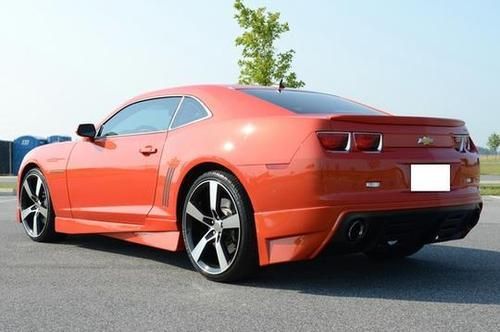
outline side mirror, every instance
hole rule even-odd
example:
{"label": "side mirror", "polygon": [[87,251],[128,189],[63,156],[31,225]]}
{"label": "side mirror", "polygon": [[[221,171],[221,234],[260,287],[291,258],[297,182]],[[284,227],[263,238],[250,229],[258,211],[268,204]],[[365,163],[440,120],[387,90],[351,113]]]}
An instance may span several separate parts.
{"label": "side mirror", "polygon": [[94,125],[95,124],[80,124],[78,127],[76,134],[79,136],[84,137],[91,138],[91,139],[95,138],[96,134],[96,129]]}

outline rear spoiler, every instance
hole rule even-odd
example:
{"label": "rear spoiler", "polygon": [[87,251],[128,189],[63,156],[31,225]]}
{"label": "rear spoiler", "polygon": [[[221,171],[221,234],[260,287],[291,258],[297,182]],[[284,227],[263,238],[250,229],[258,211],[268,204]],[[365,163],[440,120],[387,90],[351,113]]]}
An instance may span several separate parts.
{"label": "rear spoiler", "polygon": [[403,116],[381,115],[343,115],[342,114],[331,116],[329,120],[338,121],[359,123],[374,124],[401,125],[406,125],[410,126],[415,125],[429,126],[446,127],[460,127],[465,125],[465,122],[460,120],[454,119],[443,118],[425,117]]}

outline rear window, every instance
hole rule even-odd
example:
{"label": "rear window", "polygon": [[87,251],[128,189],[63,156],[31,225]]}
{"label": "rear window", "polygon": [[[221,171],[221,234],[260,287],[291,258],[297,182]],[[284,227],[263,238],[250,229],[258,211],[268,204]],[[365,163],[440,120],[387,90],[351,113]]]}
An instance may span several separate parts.
{"label": "rear window", "polygon": [[314,114],[318,113],[331,114],[348,114],[371,115],[382,115],[384,114],[365,106],[347,100],[333,95],[321,93],[304,91],[290,90],[282,90],[281,93],[273,89],[241,89],[241,91],[287,109],[295,113],[302,114]]}

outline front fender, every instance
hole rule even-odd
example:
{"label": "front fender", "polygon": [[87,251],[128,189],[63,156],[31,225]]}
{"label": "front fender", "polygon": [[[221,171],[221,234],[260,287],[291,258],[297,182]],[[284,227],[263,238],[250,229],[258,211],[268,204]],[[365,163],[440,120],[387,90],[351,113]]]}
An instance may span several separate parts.
{"label": "front fender", "polygon": [[[24,157],[19,170],[17,186],[17,200],[19,203],[19,195],[23,178],[29,169],[38,168],[46,178],[53,206],[54,212],[57,216],[64,217],[71,217],[71,212],[66,180],[66,171],[67,163],[75,142],[63,142],[38,147],[32,150]],[[17,208],[17,220],[20,221],[19,205]]]}

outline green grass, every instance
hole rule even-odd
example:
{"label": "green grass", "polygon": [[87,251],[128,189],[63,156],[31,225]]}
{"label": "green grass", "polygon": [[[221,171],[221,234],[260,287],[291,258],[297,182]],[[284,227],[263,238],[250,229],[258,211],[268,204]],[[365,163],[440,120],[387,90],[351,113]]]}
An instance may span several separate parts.
{"label": "green grass", "polygon": [[500,185],[480,185],[480,191],[481,195],[487,195],[500,196]]}
{"label": "green grass", "polygon": [[14,189],[16,187],[16,183],[0,183],[0,189]]}
{"label": "green grass", "polygon": [[480,160],[480,171],[481,175],[496,175],[500,176],[500,157],[499,155],[496,159],[495,156],[482,156]]}

